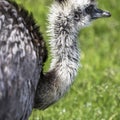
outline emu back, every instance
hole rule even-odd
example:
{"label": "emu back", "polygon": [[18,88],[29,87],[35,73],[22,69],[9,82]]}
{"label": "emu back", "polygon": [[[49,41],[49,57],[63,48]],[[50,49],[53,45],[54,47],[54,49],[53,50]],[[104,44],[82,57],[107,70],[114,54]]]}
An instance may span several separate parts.
{"label": "emu back", "polygon": [[32,15],[28,15],[28,12],[21,7],[19,7],[14,3],[7,0],[0,0],[0,120],[26,120],[30,114],[32,110],[34,102],[34,96],[38,81],[39,80],[43,61],[44,61],[46,56],[45,53],[45,45],[43,41],[43,39],[40,33],[39,32],[39,28],[35,23],[33,18]]}

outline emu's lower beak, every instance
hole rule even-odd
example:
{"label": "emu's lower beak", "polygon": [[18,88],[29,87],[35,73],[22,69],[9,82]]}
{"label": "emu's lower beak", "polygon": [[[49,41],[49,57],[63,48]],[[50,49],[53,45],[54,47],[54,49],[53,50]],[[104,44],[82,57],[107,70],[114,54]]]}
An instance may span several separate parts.
{"label": "emu's lower beak", "polygon": [[105,17],[110,17],[111,16],[110,12],[101,10],[102,9],[95,8],[92,10],[91,17],[93,19],[95,19]]}

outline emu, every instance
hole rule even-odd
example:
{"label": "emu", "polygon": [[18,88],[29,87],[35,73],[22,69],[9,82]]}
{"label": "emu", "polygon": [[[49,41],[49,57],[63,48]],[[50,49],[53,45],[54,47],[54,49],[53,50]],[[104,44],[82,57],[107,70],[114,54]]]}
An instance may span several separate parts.
{"label": "emu", "polygon": [[30,15],[26,10],[15,3],[9,0],[0,0],[0,120],[27,120],[30,115],[33,108],[40,109],[45,109],[60,99],[68,90],[73,82],[78,70],[80,54],[78,49],[77,38],[80,29],[88,25],[92,21],[98,18],[105,17],[109,17],[110,13],[97,8],[95,0],[55,0],[51,6],[49,15],[48,17],[49,21],[49,25],[48,30],[50,38],[50,45],[51,49],[52,59],[49,71],[47,73],[43,73],[43,65],[47,58],[47,51],[44,39],[39,31],[39,26],[37,26],[31,13]]}

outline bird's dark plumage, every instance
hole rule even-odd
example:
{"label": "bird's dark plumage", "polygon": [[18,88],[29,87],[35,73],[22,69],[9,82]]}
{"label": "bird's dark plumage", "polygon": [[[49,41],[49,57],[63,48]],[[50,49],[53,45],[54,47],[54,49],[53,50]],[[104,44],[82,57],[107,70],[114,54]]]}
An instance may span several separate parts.
{"label": "bird's dark plumage", "polygon": [[47,52],[46,48],[45,43],[42,36],[39,31],[39,27],[35,23],[33,18],[31,14],[29,15],[27,11],[15,3],[8,0],[0,0],[0,120],[27,120],[33,108],[40,109],[45,109],[51,105],[59,100],[68,90],[72,84],[78,71],[80,54],[78,48],[77,38],[79,30],[87,25],[92,21],[98,18],[105,17],[110,17],[110,13],[97,8],[96,4],[94,0],[55,0],[51,6],[48,20],[49,20],[48,32],[50,36],[50,42],[51,52],[52,58],[49,71],[43,74],[42,70],[43,64],[46,60],[47,56]]}
{"label": "bird's dark plumage", "polygon": [[27,11],[20,7],[15,3],[8,0],[0,0],[0,120],[26,120],[30,114],[32,110],[35,91],[37,86],[38,81],[40,77],[40,74],[42,70],[42,65],[43,61],[45,61],[47,54],[44,41],[42,36],[39,32],[39,28],[35,23],[33,18],[31,14],[30,16]]}

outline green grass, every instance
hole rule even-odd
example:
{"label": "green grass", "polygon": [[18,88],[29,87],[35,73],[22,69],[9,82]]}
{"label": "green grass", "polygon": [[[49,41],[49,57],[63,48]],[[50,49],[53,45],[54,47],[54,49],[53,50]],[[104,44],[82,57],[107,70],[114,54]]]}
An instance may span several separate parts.
{"label": "green grass", "polygon": [[[44,111],[34,110],[29,120],[120,120],[120,9],[119,4],[120,6],[120,0],[106,0],[104,1],[98,0],[100,7],[108,10],[112,12],[112,17],[107,19],[100,19],[96,21],[89,27],[82,30],[80,34],[81,61],[82,67],[80,69],[77,77],[69,92],[61,100],[51,107]],[[41,31],[46,41],[49,39],[46,35],[47,17],[48,7],[53,0],[14,0],[22,4],[30,11],[32,11],[37,22],[41,27]],[[49,58],[45,67],[46,71],[47,70],[50,62],[50,58]]]}

